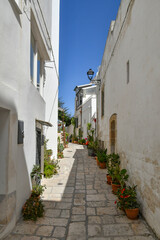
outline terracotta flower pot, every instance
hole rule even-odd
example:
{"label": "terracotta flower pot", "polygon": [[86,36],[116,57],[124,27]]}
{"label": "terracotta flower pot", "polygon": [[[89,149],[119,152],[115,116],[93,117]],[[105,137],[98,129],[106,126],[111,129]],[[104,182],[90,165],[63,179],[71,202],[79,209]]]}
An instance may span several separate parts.
{"label": "terracotta flower pot", "polygon": [[97,166],[99,166],[99,162],[97,157],[96,156]]}
{"label": "terracotta flower pot", "polygon": [[99,162],[99,166],[101,169],[105,169],[106,167],[106,163],[104,162],[100,163],[102,162]]}
{"label": "terracotta flower pot", "polygon": [[106,174],[107,179],[107,183],[110,185],[111,185],[112,179],[112,177],[108,174]]}
{"label": "terracotta flower pot", "polygon": [[118,190],[118,189],[122,186],[117,184],[111,183],[112,187],[112,191],[115,195],[116,194]]}
{"label": "terracotta flower pot", "polygon": [[126,214],[129,219],[137,219],[139,212],[139,208],[134,208],[136,209],[125,209]]}

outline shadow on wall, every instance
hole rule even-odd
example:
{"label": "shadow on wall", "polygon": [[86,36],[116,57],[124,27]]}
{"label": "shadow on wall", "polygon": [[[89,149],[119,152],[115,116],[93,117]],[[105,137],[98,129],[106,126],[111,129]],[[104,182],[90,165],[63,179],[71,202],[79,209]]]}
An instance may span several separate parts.
{"label": "shadow on wall", "polygon": [[8,0],[10,4],[16,18],[21,28],[22,28],[21,20],[20,15],[19,9],[20,8],[16,7],[16,3],[12,0]]}
{"label": "shadow on wall", "polygon": [[14,227],[17,220],[20,216],[22,206],[28,197],[30,193],[30,177],[28,174],[26,158],[24,151],[24,144],[18,144],[17,140],[18,126],[18,119],[17,112],[12,103],[11,109],[13,110],[9,110],[5,108],[0,108],[0,168],[0,226],[1,224],[0,233],[0,239],[8,233]]}

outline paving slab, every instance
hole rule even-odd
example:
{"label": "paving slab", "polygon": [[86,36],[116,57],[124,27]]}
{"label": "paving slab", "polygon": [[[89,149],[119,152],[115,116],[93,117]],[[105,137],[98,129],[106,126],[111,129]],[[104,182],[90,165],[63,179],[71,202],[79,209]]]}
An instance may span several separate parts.
{"label": "paving slab", "polygon": [[158,240],[142,218],[135,220],[129,220],[123,211],[117,209],[114,203],[117,198],[112,192],[111,186],[106,183],[106,169],[102,170],[97,167],[95,159],[92,157],[88,157],[87,150],[83,146],[75,144],[69,144],[69,148],[64,150],[64,158],[59,161],[60,169],[58,174],[49,179],[42,179],[42,184],[46,184],[47,188],[44,193],[42,198],[45,208],[45,214],[43,218],[39,218],[36,222],[28,221],[27,222],[20,220],[17,224],[12,233],[7,236],[4,240],[76,240],[154,240]]}

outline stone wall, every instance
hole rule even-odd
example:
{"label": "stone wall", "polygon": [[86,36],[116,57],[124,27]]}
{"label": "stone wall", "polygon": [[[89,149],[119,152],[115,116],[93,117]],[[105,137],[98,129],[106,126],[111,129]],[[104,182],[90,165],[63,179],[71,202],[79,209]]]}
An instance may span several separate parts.
{"label": "stone wall", "polygon": [[[160,131],[159,124],[160,114],[159,105],[160,99],[159,95],[160,89],[160,84],[159,80],[160,72],[159,64],[160,60],[160,50],[159,45],[160,29],[159,27],[160,17],[159,13],[160,9],[160,4],[159,0],[152,1],[148,0],[134,1],[136,0],[122,0],[114,27],[114,29],[110,29],[98,77],[102,79],[102,87],[104,84],[104,91],[105,99],[104,104],[105,108],[104,113],[104,117],[101,117],[101,107],[98,108],[98,136],[100,140],[104,142],[109,152],[111,151],[110,142],[110,119],[114,113],[117,117],[117,122],[116,126],[117,132],[117,142],[116,151],[120,154],[122,166],[128,170],[130,176],[129,183],[137,185],[138,197],[141,204],[141,212],[157,235],[160,237],[160,187],[159,189],[160,179],[159,175],[160,169]],[[98,107],[101,103],[101,91],[99,91],[98,98]],[[127,63],[129,63],[129,79],[127,79]]]}

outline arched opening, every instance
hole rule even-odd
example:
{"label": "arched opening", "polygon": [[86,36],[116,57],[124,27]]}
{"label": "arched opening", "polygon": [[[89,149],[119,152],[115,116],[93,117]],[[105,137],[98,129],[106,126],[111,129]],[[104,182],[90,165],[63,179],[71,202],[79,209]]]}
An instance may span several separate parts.
{"label": "arched opening", "polygon": [[117,115],[115,114],[113,114],[110,119],[110,153],[116,153],[117,137]]}

